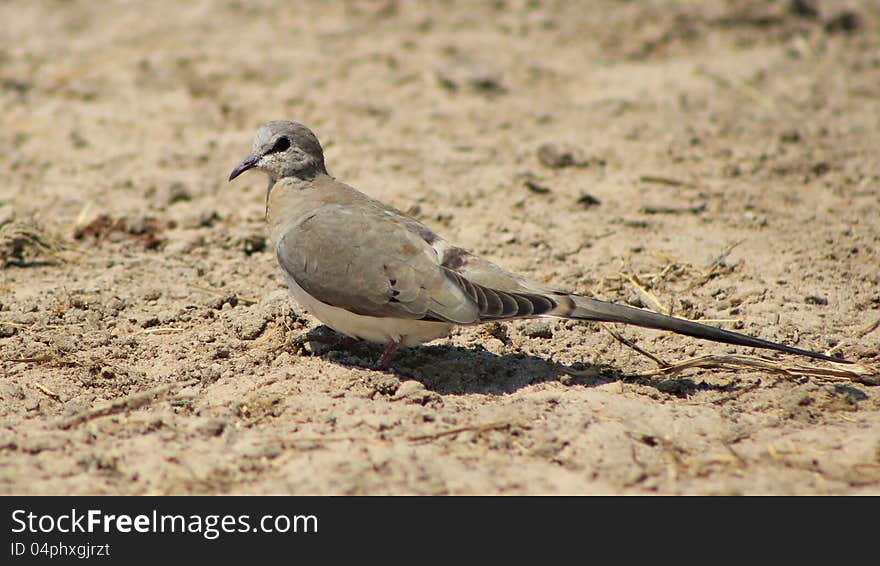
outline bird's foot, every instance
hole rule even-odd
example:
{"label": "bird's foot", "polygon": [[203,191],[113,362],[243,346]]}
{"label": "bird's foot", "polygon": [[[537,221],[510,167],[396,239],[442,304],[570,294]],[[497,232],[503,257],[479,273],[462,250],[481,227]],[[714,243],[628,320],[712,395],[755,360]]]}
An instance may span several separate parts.
{"label": "bird's foot", "polygon": [[380,359],[377,361],[376,366],[377,369],[386,370],[391,362],[400,346],[400,342],[390,341],[386,347]]}

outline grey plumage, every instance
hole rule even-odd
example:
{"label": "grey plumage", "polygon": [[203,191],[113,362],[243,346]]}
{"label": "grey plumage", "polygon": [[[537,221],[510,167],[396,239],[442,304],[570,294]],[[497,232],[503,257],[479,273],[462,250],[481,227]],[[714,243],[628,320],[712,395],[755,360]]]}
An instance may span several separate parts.
{"label": "grey plumage", "polygon": [[386,366],[398,345],[410,346],[446,335],[453,325],[469,325],[488,321],[547,316],[622,323],[670,331],[707,340],[767,349],[838,362],[846,360],[668,316],[553,289],[510,272],[459,247],[450,244],[423,224],[329,176],[319,141],[309,129],[295,122],[271,121],[259,129],[254,139],[252,154],[230,173],[230,180],[253,167],[268,173],[267,218],[277,259],[295,298],[327,325],[344,334],[389,345],[381,362]]}

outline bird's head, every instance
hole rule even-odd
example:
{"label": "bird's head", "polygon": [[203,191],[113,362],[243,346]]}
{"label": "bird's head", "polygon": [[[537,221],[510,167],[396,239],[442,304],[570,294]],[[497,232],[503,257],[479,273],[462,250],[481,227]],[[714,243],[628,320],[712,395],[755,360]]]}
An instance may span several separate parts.
{"label": "bird's head", "polygon": [[252,169],[258,169],[267,173],[272,183],[284,177],[310,178],[319,173],[326,173],[322,148],[315,134],[302,124],[288,121],[272,121],[261,126],[255,134],[251,154],[246,158],[230,173],[229,180],[231,181],[246,171]]}

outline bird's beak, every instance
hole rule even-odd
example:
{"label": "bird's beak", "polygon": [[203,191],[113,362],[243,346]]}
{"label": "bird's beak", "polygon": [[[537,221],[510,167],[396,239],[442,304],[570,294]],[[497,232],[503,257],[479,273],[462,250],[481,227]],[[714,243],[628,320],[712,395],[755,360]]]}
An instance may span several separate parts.
{"label": "bird's beak", "polygon": [[246,171],[255,167],[258,163],[261,157],[257,155],[250,155],[244,160],[236,167],[234,168],[229,177],[229,181],[231,181]]}

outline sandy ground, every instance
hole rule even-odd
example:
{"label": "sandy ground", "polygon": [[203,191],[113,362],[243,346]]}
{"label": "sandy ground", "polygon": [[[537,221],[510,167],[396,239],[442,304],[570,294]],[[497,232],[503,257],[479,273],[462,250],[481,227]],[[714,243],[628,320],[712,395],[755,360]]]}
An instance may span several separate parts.
{"label": "sandy ground", "polygon": [[[880,357],[880,9],[875,2],[838,1],[348,2],[108,2],[25,0],[0,3],[0,232],[0,493],[122,494],[243,493],[352,494],[542,494],[549,493],[828,494],[880,493],[880,391],[875,386]],[[263,176],[252,173],[229,185],[227,174],[249,151],[253,131],[268,119],[294,119],[312,127],[325,145],[329,170],[337,177],[421,219],[451,240],[517,271],[564,288],[723,325],[772,340],[846,356],[867,368],[857,379],[815,371],[835,365],[627,327],[610,329],[669,363],[731,353],[770,359],[767,369],[708,367],[649,377],[658,366],[598,325],[546,320],[459,329],[451,338],[402,352],[387,373],[371,369],[380,347],[328,350],[301,340],[319,324],[289,298],[265,237]]]}

